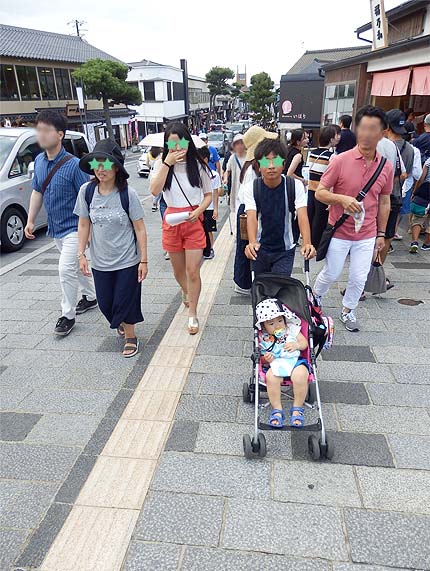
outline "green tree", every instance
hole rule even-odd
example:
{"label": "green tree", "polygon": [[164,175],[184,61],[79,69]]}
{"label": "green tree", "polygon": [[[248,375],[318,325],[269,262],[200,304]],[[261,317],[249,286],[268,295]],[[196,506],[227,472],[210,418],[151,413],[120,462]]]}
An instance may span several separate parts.
{"label": "green tree", "polygon": [[215,101],[217,95],[228,95],[231,91],[231,86],[227,82],[235,77],[234,71],[229,68],[216,66],[212,68],[207,72],[205,77],[208,84],[208,88],[210,93],[210,114],[212,115],[214,107]]}
{"label": "green tree", "polygon": [[276,93],[273,91],[274,83],[269,75],[265,72],[261,72],[251,77],[251,84],[247,99],[251,111],[254,111],[256,119],[266,125],[273,120],[273,108],[276,98]]}
{"label": "green tree", "polygon": [[72,74],[78,84],[84,84],[86,94],[102,101],[105,121],[109,136],[113,139],[114,135],[110,115],[110,107],[115,104],[134,105],[140,105],[142,101],[142,97],[138,88],[129,85],[126,81],[128,70],[128,66],[119,62],[104,60],[98,58],[87,61],[76,70]]}

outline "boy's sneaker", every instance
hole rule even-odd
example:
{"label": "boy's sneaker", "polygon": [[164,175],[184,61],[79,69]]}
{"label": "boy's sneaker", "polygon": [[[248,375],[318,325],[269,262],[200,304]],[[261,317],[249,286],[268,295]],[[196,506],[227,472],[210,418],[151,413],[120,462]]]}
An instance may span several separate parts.
{"label": "boy's sneaker", "polygon": [[54,332],[57,335],[62,336],[66,336],[70,333],[73,328],[75,324],[75,319],[67,319],[67,318],[63,316],[58,319]]}
{"label": "boy's sneaker", "polygon": [[413,254],[417,253],[419,246],[418,242],[412,242],[410,246],[409,253]]}
{"label": "boy's sneaker", "polygon": [[240,295],[249,296],[251,292],[251,290],[242,288],[235,284],[234,288],[234,292],[240,294]]}
{"label": "boy's sneaker", "polygon": [[82,314],[91,309],[95,308],[99,305],[98,304],[97,300],[89,301],[85,295],[83,295],[81,300],[78,303],[76,307],[76,314],[78,315]]}
{"label": "boy's sneaker", "polygon": [[209,260],[214,258],[215,254],[213,249],[211,249],[210,252],[206,252],[203,254],[203,258],[206,260]]}
{"label": "boy's sneaker", "polygon": [[355,313],[353,310],[348,311],[350,312],[346,312],[342,311],[340,318],[340,320],[344,325],[347,330],[351,332],[356,332],[360,331],[358,322],[356,318]]}
{"label": "boy's sneaker", "polygon": [[159,208],[155,205],[153,205],[152,208],[152,212],[156,212],[158,209]]}
{"label": "boy's sneaker", "polygon": [[428,251],[430,251],[430,244],[427,244],[423,243],[421,247],[421,250]]}

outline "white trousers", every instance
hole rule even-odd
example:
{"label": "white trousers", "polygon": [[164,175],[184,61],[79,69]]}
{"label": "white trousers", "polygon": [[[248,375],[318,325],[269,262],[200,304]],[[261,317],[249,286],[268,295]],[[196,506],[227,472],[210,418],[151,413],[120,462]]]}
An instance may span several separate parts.
{"label": "white trousers", "polygon": [[347,256],[350,255],[350,262],[348,282],[343,300],[343,306],[348,309],[355,309],[359,303],[359,299],[363,291],[370,268],[374,252],[375,238],[372,238],[356,241],[332,238],[328,250],[324,267],[318,275],[315,282],[314,288],[314,292],[318,295],[323,297],[327,292],[333,283],[338,280],[342,272],[345,262]]}
{"label": "white trousers", "polygon": [[78,292],[80,287],[82,295],[85,295],[91,301],[96,299],[95,289],[92,277],[87,277],[82,274],[79,269],[79,262],[77,257],[78,251],[78,232],[73,232],[61,238],[55,239],[55,244],[60,252],[59,267],[59,275],[62,294],[61,308],[62,310],[62,316],[72,320],[76,315],[76,306],[78,299]]}

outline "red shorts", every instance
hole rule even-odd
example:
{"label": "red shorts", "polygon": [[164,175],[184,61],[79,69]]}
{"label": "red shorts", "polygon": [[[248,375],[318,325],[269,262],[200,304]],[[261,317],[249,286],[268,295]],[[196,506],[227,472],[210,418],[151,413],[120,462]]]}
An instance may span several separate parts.
{"label": "red shorts", "polygon": [[184,250],[197,250],[206,248],[206,238],[202,223],[203,219],[203,214],[200,218],[201,221],[197,221],[193,223],[185,222],[175,226],[168,225],[165,221],[165,214],[189,211],[194,210],[190,207],[177,208],[173,207],[168,207],[163,218],[162,227],[162,246],[164,251],[171,253],[180,252]]}

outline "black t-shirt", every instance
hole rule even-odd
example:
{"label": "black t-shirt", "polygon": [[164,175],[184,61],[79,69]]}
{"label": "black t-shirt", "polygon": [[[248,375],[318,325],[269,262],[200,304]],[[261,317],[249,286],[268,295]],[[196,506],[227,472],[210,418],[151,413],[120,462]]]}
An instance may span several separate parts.
{"label": "black t-shirt", "polygon": [[339,142],[336,148],[336,153],[339,154],[346,151],[350,150],[356,146],[356,138],[354,133],[349,129],[341,129],[341,137]]}
{"label": "black t-shirt", "polygon": [[[285,160],[284,174],[287,175],[288,170],[294,158],[297,154],[301,155],[301,151],[296,147],[293,147],[289,150],[288,155],[286,161]],[[301,178],[303,178],[302,172],[303,160],[303,156],[302,159],[297,167],[294,172],[295,175]]]}
{"label": "black t-shirt", "polygon": [[285,183],[283,179],[282,182],[275,188],[268,188],[263,181],[261,189],[261,199],[259,207],[261,236],[259,238],[260,245],[265,249],[275,253],[286,251],[285,244],[286,207],[285,190]]}

